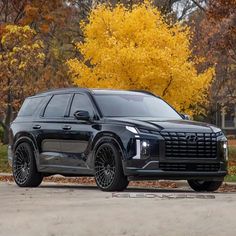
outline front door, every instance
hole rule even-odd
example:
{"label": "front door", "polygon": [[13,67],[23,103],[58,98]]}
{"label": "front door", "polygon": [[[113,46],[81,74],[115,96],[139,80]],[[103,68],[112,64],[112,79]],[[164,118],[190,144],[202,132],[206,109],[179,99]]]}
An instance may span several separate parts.
{"label": "front door", "polygon": [[98,127],[91,121],[77,120],[74,116],[75,111],[88,111],[92,119],[95,113],[92,103],[88,95],[78,93],[74,95],[72,102],[71,107],[69,111],[68,116],[63,125],[64,127],[64,134],[61,141],[61,149],[63,156],[63,160],[62,162],[63,166],[71,167],[69,169],[76,171],[76,169],[81,172],[89,170],[88,155],[92,138],[96,133],[97,131],[95,127]]}

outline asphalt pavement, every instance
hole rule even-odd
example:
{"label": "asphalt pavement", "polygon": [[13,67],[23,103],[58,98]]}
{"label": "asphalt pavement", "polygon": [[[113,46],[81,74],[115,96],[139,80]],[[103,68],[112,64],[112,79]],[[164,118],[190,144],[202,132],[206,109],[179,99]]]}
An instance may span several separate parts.
{"label": "asphalt pavement", "polygon": [[166,236],[164,235],[173,236],[215,235],[219,236],[224,235],[231,236],[236,236],[235,212],[236,214],[236,193],[196,193],[187,188],[169,189],[159,189],[129,188],[124,192],[116,193],[102,192],[94,186],[90,186],[67,184],[43,183],[39,188],[19,188],[13,183],[0,182],[0,236],[23,236],[32,235],[53,236],[68,235],[72,236],[115,235]]}

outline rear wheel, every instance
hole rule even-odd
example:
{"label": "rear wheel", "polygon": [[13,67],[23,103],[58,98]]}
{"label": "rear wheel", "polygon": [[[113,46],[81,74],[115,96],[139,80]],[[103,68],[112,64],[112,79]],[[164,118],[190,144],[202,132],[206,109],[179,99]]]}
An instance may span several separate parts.
{"label": "rear wheel", "polygon": [[209,181],[193,180],[188,180],[188,183],[192,189],[199,192],[203,191],[207,191],[212,192],[218,190],[221,185],[222,185],[223,181]]}
{"label": "rear wheel", "polygon": [[95,156],[95,167],[94,165],[95,173],[95,177],[96,183],[99,188],[104,191],[121,191],[125,189],[128,185],[128,181],[126,176],[124,176],[121,160],[121,156],[117,147],[112,143],[103,143],[97,150]]}
{"label": "rear wheel", "polygon": [[34,155],[32,147],[28,143],[24,142],[24,143],[19,144],[16,149],[15,152],[13,159],[13,167],[12,165],[14,179],[17,185],[21,187],[36,187],[40,185],[43,179],[43,178],[42,174],[37,171]]}

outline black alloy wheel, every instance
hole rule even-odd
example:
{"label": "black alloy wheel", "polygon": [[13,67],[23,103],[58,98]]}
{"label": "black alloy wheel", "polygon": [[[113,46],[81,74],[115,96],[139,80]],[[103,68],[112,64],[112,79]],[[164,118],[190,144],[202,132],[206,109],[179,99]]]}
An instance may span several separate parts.
{"label": "black alloy wheel", "polygon": [[43,178],[42,174],[37,171],[35,160],[32,148],[31,149],[31,145],[25,142],[18,145],[15,151],[13,159],[13,167],[12,165],[13,171],[13,176],[15,181],[18,186],[23,187],[37,187],[41,183]]}
{"label": "black alloy wheel", "polygon": [[206,191],[209,192],[213,192],[219,189],[223,182],[224,181],[212,181],[196,180],[188,180],[188,183],[190,187],[194,190],[198,192]]}
{"label": "black alloy wheel", "polygon": [[116,146],[112,143],[103,143],[97,150],[95,156],[95,168],[94,166],[95,174],[95,178],[97,185],[101,190],[106,191],[121,191],[125,189],[127,187],[128,183],[127,177],[123,175],[123,170],[121,162],[121,156]]}

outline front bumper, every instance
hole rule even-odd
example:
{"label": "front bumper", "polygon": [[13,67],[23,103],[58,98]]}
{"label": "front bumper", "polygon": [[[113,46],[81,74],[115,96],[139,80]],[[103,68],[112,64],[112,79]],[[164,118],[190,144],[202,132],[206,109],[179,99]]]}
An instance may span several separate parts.
{"label": "front bumper", "polygon": [[[128,158],[122,162],[125,175],[130,179],[171,179],[176,180],[187,179],[222,180],[227,174],[227,157],[223,151],[222,147],[222,143],[226,141],[225,137],[211,137],[205,137],[203,141],[191,142],[185,140],[181,141],[182,136],[180,137],[165,137],[166,141],[161,135],[140,134],[139,137],[135,136],[136,140],[135,146],[136,148],[136,154],[132,157],[128,156]],[[149,143],[149,155],[146,159],[142,154],[142,142],[144,141]],[[188,150],[190,150],[193,155],[189,155]],[[211,145],[216,142],[216,147]],[[167,143],[169,150],[165,148]],[[174,151],[170,153],[170,147]],[[174,152],[177,148],[178,152]],[[214,154],[211,150],[215,150]],[[202,150],[206,152],[204,154]],[[175,155],[179,153],[179,156]]]}
{"label": "front bumper", "polygon": [[202,162],[168,162],[162,163],[158,161],[150,161],[141,167],[129,166],[130,162],[124,163],[124,172],[127,177],[131,180],[156,180],[160,179],[181,180],[197,179],[200,180],[222,180],[227,174],[227,162],[208,162],[210,163]]}

